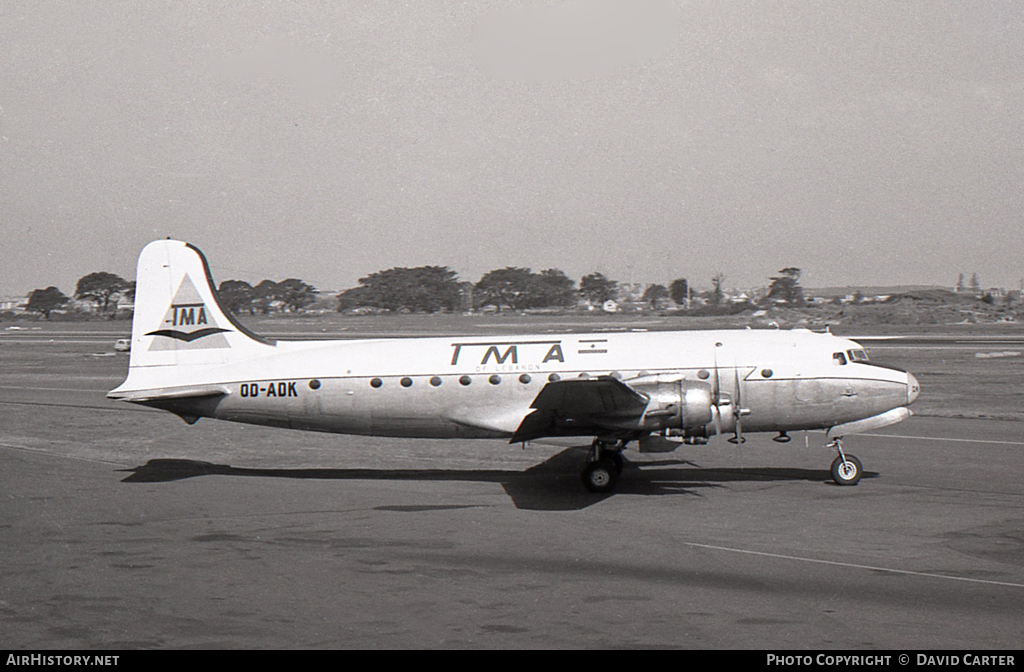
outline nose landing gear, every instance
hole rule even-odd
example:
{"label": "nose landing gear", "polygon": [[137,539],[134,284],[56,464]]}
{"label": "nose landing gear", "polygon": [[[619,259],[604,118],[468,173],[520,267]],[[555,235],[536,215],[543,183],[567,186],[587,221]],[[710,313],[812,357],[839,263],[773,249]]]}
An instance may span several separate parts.
{"label": "nose landing gear", "polygon": [[857,457],[851,454],[847,454],[843,451],[841,439],[837,437],[826,447],[836,448],[838,455],[832,463],[830,471],[833,479],[838,485],[848,486],[852,486],[857,484],[861,478],[863,473],[861,462]]}

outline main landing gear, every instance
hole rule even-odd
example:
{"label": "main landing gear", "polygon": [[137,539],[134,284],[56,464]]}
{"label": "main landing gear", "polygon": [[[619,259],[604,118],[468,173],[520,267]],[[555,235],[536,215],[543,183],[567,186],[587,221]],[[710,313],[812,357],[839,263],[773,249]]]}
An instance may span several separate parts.
{"label": "main landing gear", "polygon": [[627,441],[619,441],[613,446],[607,442],[596,438],[591,446],[591,453],[581,475],[584,485],[592,493],[608,493],[612,491],[623,469],[624,462],[621,452],[626,446]]}
{"label": "main landing gear", "polygon": [[841,439],[837,437],[826,447],[835,448],[838,454],[831,466],[831,475],[834,481],[839,485],[851,486],[857,484],[861,478],[863,473],[861,462],[856,456],[844,452],[842,446]]}
{"label": "main landing gear", "polygon": [[[624,461],[621,453],[626,447],[628,440],[620,440],[613,444],[607,440],[595,439],[592,443],[590,455],[580,477],[588,491],[601,494],[610,493],[614,488],[623,469]],[[837,456],[831,465],[830,473],[835,483],[842,486],[856,486],[863,476],[863,466],[856,456],[844,452],[841,439],[836,437],[827,447],[836,449]]]}

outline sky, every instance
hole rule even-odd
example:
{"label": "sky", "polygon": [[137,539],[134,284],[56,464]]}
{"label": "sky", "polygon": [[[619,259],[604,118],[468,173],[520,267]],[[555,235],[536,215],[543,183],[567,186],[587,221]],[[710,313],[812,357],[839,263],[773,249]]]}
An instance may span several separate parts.
{"label": "sky", "polygon": [[501,267],[560,268],[575,279],[597,270],[621,282],[664,283],[683,276],[700,289],[720,272],[729,288],[763,287],[783,267],[799,267],[804,287],[953,283],[976,272],[983,286],[1021,287],[1024,270],[1024,4],[1014,0],[797,2],[620,0],[485,2],[159,2],[9,2],[0,3],[0,295],[16,295],[54,284],[70,295],[78,278],[101,269],[134,280],[137,254],[149,240],[170,237],[192,242],[206,253],[217,281],[300,278],[324,290],[346,289],[368,274],[396,266],[447,265],[469,282]]}

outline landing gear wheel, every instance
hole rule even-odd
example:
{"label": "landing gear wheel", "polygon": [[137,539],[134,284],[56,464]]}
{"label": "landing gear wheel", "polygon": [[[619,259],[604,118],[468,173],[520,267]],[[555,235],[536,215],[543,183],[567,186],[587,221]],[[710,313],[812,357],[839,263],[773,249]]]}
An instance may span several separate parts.
{"label": "landing gear wheel", "polygon": [[595,493],[607,493],[612,491],[618,478],[618,471],[613,460],[606,458],[602,458],[595,461],[588,463],[581,475],[584,484],[588,491]]}
{"label": "landing gear wheel", "polygon": [[861,478],[863,473],[861,463],[857,457],[849,454],[845,454],[845,461],[842,456],[836,457],[831,466],[831,475],[834,481],[839,485],[853,486],[857,484]]}

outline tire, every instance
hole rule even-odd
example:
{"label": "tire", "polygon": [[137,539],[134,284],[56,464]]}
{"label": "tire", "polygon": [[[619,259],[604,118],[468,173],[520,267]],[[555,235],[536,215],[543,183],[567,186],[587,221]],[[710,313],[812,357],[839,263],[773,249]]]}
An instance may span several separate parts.
{"label": "tire", "polygon": [[831,475],[836,484],[844,486],[852,486],[857,484],[863,475],[862,465],[857,457],[847,453],[845,463],[841,457],[836,457],[831,466]]}
{"label": "tire", "polygon": [[603,458],[596,461],[589,463],[584,469],[581,475],[584,484],[588,491],[595,493],[607,493],[613,490],[618,477],[618,472],[613,461],[607,458]]}

